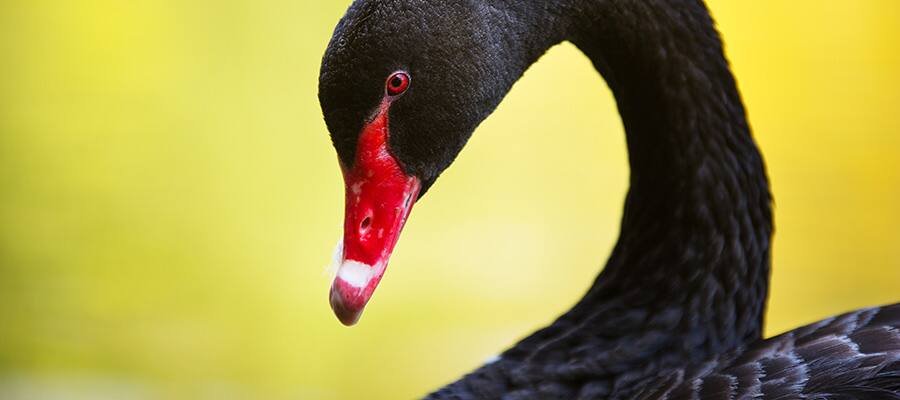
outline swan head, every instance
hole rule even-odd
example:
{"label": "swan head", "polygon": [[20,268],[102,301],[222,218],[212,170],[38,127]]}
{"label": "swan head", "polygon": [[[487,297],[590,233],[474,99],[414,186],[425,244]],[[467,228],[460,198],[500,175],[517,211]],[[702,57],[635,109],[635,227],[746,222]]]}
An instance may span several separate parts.
{"label": "swan head", "polygon": [[498,44],[483,10],[451,2],[428,2],[408,0],[355,1],[338,24],[323,58],[319,81],[319,98],[325,120],[342,169],[345,185],[345,209],[343,253],[330,293],[330,303],[338,319],[346,325],[355,325],[381,279],[406,219],[415,203],[453,161],[479,123],[494,109],[527,65],[503,61],[506,48]]}

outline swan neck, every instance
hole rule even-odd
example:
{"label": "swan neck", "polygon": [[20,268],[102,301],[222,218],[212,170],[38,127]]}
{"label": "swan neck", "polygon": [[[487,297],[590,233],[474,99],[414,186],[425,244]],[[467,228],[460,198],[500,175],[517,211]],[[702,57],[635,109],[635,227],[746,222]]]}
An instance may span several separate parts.
{"label": "swan neck", "polygon": [[[611,258],[585,297],[555,324],[625,336],[662,329],[670,334],[658,350],[697,359],[761,338],[768,284],[772,222],[768,182],[762,157],[751,134],[740,95],[709,12],[700,0],[660,0],[652,1],[573,1],[547,31],[553,37],[558,30],[588,56],[613,92],[626,131],[631,177],[622,220],[620,237]],[[526,347],[543,340],[529,339],[522,343]],[[629,313],[643,317],[630,319],[620,317]],[[555,337],[552,329],[541,334]]]}
{"label": "swan neck", "polygon": [[701,340],[711,353],[761,337],[769,271],[769,245],[772,229],[769,189],[764,164],[747,123],[744,107],[709,12],[698,0],[695,7],[667,6],[675,1],[633,2],[598,8],[612,24],[582,24],[572,38],[603,75],[614,93],[626,132],[631,176],[617,248],[595,288],[615,292],[655,293],[642,301],[654,308],[679,311],[685,315],[678,325],[689,339]]}

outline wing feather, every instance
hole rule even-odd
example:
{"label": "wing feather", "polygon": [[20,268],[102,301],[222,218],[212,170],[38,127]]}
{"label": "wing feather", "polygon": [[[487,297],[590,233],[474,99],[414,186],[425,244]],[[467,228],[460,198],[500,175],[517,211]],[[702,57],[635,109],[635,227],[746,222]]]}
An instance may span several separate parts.
{"label": "wing feather", "polygon": [[672,400],[693,399],[709,400],[792,399],[842,400],[847,399],[886,399],[900,400],[900,303],[889,306],[859,310],[817,322],[721,356],[712,362],[668,372],[658,385],[650,385],[635,398]]}

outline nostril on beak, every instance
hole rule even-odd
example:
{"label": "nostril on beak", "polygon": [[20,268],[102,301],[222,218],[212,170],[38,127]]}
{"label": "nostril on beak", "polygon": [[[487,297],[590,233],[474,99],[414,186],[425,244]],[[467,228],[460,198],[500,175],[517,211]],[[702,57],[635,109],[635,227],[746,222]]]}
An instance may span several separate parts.
{"label": "nostril on beak", "polygon": [[361,221],[360,226],[360,234],[365,234],[368,230],[371,224],[371,216],[367,216]]}

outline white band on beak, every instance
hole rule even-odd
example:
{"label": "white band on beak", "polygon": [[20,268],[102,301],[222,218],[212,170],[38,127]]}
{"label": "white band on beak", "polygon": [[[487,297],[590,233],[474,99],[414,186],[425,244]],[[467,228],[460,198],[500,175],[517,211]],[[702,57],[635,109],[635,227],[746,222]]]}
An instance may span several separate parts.
{"label": "white band on beak", "polygon": [[377,268],[354,260],[345,260],[338,269],[337,277],[352,286],[358,288],[363,288],[367,286],[376,273]]}

